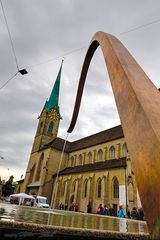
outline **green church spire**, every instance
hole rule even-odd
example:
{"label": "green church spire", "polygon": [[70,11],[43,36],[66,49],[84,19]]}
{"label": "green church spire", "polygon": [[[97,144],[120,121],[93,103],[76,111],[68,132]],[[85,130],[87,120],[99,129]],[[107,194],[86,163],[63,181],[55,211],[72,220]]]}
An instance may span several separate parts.
{"label": "green church spire", "polygon": [[58,101],[59,99],[59,93],[60,85],[61,73],[63,61],[63,59],[57,76],[54,86],[50,95],[49,100],[46,101],[45,108],[46,112],[48,112],[52,109],[55,108],[59,109]]}

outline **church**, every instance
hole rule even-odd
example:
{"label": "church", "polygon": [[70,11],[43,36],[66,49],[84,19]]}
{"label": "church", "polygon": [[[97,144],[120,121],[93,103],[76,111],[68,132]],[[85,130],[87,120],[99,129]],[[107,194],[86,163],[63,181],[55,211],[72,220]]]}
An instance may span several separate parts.
{"label": "church", "polygon": [[73,203],[78,205],[79,211],[86,212],[88,203],[91,202],[92,206],[92,212],[96,213],[99,204],[106,205],[114,208],[115,213],[117,213],[118,207],[123,204],[124,207],[130,210],[134,207],[139,207],[141,206],[135,180],[134,172],[128,151],[121,125],[103,131],[72,142],[70,142],[58,137],[58,131],[61,118],[60,111],[58,103],[62,64],[61,65],[57,77],[48,101],[47,100],[39,117],[39,121],[32,148],[24,180],[18,181],[18,185],[17,192],[24,192],[28,194],[46,196],[51,207],[58,208],[60,204],[65,205],[67,210]]}

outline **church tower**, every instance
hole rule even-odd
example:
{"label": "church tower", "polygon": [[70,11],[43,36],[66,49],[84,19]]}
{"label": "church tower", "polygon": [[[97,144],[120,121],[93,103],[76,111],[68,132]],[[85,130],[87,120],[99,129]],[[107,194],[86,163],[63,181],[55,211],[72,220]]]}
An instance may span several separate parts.
{"label": "church tower", "polygon": [[[50,146],[49,148],[49,143],[56,139],[57,137],[60,119],[61,119],[59,108],[59,97],[60,83],[62,67],[63,61],[62,61],[57,77],[50,95],[49,99],[47,100],[39,117],[39,121],[38,126],[34,140],[28,164],[24,181],[20,190],[29,194],[40,195],[46,195],[49,199],[51,194],[52,184],[53,181],[52,176],[54,172],[58,167],[59,156],[58,155],[57,160],[53,159],[54,152]],[[45,194],[44,192],[46,188],[48,192]]]}
{"label": "church tower", "polygon": [[49,100],[47,100],[41,113],[39,117],[39,121],[38,126],[33,145],[31,154],[38,151],[47,144],[55,138],[57,137],[58,130],[59,126],[59,123],[61,118],[59,110],[59,93],[60,85],[61,73],[63,61],[62,61],[56,80],[54,86],[50,95]]}

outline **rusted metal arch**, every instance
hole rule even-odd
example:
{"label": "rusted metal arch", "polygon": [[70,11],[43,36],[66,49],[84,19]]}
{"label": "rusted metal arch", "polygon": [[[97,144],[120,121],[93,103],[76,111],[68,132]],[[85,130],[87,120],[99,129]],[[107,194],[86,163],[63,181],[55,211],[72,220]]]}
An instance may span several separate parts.
{"label": "rusted metal arch", "polygon": [[78,115],[85,81],[89,66],[93,55],[98,46],[100,45],[102,50],[109,75],[116,103],[130,156],[134,167],[135,176],[142,204],[150,233],[153,233],[155,229],[159,228],[157,224],[160,220],[160,185],[159,187],[160,179],[160,93],[132,56],[119,40],[112,35],[102,32],[97,32],[92,39],[84,61],[79,82],[76,100],[71,123],[68,129],[69,134],[73,131]]}

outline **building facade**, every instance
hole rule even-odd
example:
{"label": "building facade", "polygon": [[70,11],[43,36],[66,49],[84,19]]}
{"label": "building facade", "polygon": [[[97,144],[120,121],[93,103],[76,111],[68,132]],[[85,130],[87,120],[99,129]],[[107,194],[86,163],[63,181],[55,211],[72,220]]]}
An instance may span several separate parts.
{"label": "building facade", "polygon": [[120,204],[122,204],[129,209],[131,209],[135,206],[139,208],[140,204],[133,169],[127,148],[123,131],[121,125],[95,134],[73,142],[66,141],[58,137],[58,133],[59,123],[61,119],[58,103],[60,79],[62,64],[49,99],[46,103],[40,115],[38,125],[24,181],[20,181],[17,192],[25,192],[29,194],[46,196],[48,199],[51,206],[52,207],[58,208],[61,203],[66,206],[67,210],[74,203],[78,205],[79,211],[86,212],[88,203],[91,202],[92,206],[92,211],[95,213],[99,205],[100,204],[112,206],[116,213]]}

